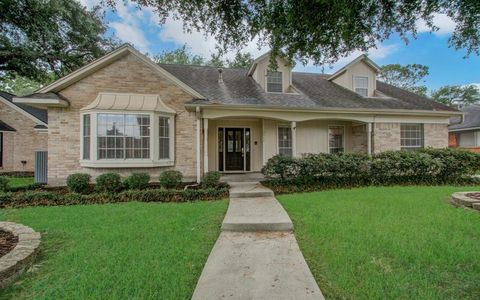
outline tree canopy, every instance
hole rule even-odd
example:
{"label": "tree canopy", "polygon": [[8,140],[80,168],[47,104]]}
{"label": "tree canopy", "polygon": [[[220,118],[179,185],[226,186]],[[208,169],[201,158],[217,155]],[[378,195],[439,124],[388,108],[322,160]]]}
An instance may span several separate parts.
{"label": "tree canopy", "polygon": [[[304,63],[309,59],[318,64],[332,63],[356,50],[366,51],[396,33],[405,41],[416,36],[418,21],[423,20],[428,28],[434,31],[439,29],[433,24],[433,17],[438,14],[444,14],[451,18],[456,24],[455,30],[449,40],[449,45],[457,49],[462,48],[466,49],[468,54],[473,53],[480,54],[480,2],[476,0],[454,0],[450,1],[440,0],[347,0],[325,1],[289,0],[279,1],[248,0],[134,0],[140,7],[145,6],[153,7],[163,23],[169,15],[182,20],[186,31],[200,30],[215,37],[222,49],[240,49],[251,41],[257,41],[261,45],[270,46],[274,58],[283,52],[290,61],[297,60]],[[116,0],[106,0],[113,7]]]}
{"label": "tree canopy", "polygon": [[90,11],[85,9],[79,2],[68,0],[1,0],[0,5],[0,73],[3,79],[14,81],[20,78],[41,82],[62,76],[82,66],[86,63],[102,55],[117,45],[113,40],[105,37],[106,27],[99,12],[99,7]]}
{"label": "tree canopy", "polygon": [[247,69],[253,62],[253,56],[249,53],[245,53],[237,52],[233,58],[234,59],[224,59],[221,51],[219,51],[212,53],[210,59],[208,60],[202,56],[193,54],[185,43],[182,47],[169,51],[164,51],[157,55],[153,56],[153,60],[157,63],[174,64],[197,65],[204,65],[216,67],[226,67]]}
{"label": "tree canopy", "polygon": [[379,79],[387,83],[410,91],[421,95],[426,96],[428,90],[426,86],[421,84],[424,80],[425,76],[429,75],[429,67],[424,65],[418,64],[409,64],[405,65],[395,64],[389,64],[381,67],[381,71],[379,77]]}
{"label": "tree canopy", "polygon": [[434,100],[449,106],[458,106],[460,107],[480,102],[480,89],[474,85],[467,85],[465,86],[445,86],[433,91],[432,92],[431,96]]}

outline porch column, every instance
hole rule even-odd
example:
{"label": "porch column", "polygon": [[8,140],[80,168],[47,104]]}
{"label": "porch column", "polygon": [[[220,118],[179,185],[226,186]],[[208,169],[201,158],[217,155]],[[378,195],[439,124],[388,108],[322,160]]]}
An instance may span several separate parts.
{"label": "porch column", "polygon": [[296,157],[297,155],[296,138],[296,122],[294,121],[291,122],[292,144],[292,157]]}
{"label": "porch column", "polygon": [[371,155],[372,151],[372,123],[368,122],[370,123],[367,123],[367,154]]}
{"label": "porch column", "polygon": [[200,125],[201,127],[200,108],[196,106],[196,179],[197,183],[201,183],[201,170],[200,172],[201,164],[200,160],[201,158],[201,152],[200,154],[201,148],[200,150],[201,144],[201,130]]}
{"label": "porch column", "polygon": [[208,172],[208,119],[206,118],[203,119],[204,133],[204,173]]}

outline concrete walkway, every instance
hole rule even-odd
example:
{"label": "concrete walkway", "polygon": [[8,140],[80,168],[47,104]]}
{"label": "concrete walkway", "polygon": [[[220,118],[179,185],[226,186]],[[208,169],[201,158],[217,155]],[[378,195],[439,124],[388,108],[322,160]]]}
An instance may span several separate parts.
{"label": "concrete walkway", "polygon": [[320,299],[324,298],[309,269],[301,253],[292,231],[293,225],[288,215],[283,208],[273,196],[273,192],[256,182],[244,183],[231,183],[230,202],[228,210],[222,225],[222,231],[208,259],[195,289],[192,299]]}

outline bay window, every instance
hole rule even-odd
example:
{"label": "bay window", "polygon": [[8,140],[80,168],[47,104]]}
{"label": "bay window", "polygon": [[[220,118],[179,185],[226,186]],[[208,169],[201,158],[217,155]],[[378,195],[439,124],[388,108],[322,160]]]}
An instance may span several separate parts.
{"label": "bay window", "polygon": [[151,112],[129,112],[92,111],[82,114],[81,165],[89,167],[134,167],[167,166],[173,165],[174,153],[173,145],[174,129],[174,114]]}

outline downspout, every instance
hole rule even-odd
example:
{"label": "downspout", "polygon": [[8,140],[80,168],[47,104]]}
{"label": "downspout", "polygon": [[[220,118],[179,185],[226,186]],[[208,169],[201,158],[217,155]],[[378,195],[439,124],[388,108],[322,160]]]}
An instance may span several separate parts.
{"label": "downspout", "polygon": [[196,108],[196,179],[197,183],[201,183],[201,160],[200,162],[201,156],[201,148],[200,150],[201,144],[201,127],[200,108],[198,105]]}

